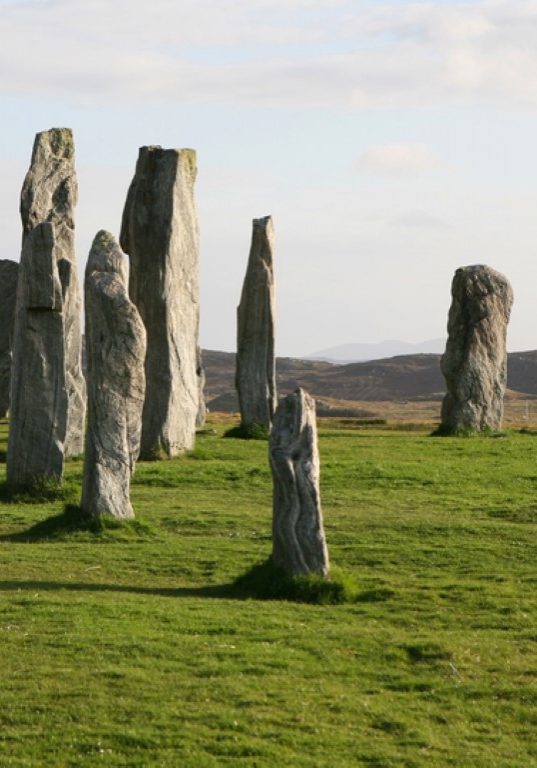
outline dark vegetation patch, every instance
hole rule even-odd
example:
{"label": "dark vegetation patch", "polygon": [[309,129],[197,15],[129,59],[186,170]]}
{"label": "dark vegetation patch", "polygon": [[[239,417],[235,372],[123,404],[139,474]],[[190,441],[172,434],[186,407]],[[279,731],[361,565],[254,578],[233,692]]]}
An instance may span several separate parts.
{"label": "dark vegetation patch", "polygon": [[147,535],[151,533],[151,529],[138,519],[128,520],[119,520],[111,516],[92,517],[86,514],[77,504],[66,504],[63,511],[59,514],[51,516],[36,523],[26,530],[6,535],[0,537],[0,541],[14,541],[32,543],[49,540],[62,539],[78,533],[90,533],[97,536],[115,531],[125,532],[137,535]]}
{"label": "dark vegetation patch", "polygon": [[266,427],[260,424],[244,425],[241,424],[225,431],[223,436],[226,438],[234,438],[248,440],[268,440],[269,433]]}
{"label": "dark vegetation patch", "polygon": [[233,582],[232,591],[236,596],[255,598],[263,600],[286,600],[304,603],[322,604],[342,604],[356,601],[358,597],[358,591],[352,576],[336,570],[328,579],[316,574],[292,577],[287,575],[282,569],[277,567],[270,558],[264,562],[254,566],[248,571]]}

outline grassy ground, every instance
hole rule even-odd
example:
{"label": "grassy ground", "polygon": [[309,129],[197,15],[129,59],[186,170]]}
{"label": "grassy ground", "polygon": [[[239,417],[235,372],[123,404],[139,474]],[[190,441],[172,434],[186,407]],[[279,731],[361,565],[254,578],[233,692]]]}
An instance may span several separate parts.
{"label": "grassy ground", "polygon": [[[200,436],[195,453],[178,461],[139,464],[131,491],[138,521],[99,532],[71,530],[60,517],[65,500],[39,503],[0,501],[0,766],[261,766],[498,767],[537,766],[537,435],[514,433],[494,438],[430,438],[424,430],[383,429],[325,422],[321,430],[322,494],[331,561],[354,575],[360,587],[357,603],[337,606],[231,599],[224,586],[270,553],[271,493],[265,442],[222,439],[225,423]],[[66,501],[76,501],[81,479],[81,463],[69,463]]]}

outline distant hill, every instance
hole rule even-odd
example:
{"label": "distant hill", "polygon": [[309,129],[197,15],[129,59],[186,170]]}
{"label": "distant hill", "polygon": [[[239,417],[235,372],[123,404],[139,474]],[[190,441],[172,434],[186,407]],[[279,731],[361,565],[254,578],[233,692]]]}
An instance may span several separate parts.
{"label": "distant hill", "polygon": [[395,356],[425,354],[442,354],[445,348],[446,340],[441,338],[413,344],[397,340],[388,340],[377,343],[351,343],[321,350],[305,356],[306,360],[323,360],[341,363],[358,362],[377,360]]}
{"label": "distant hill", "polygon": [[[445,390],[445,384],[440,369],[440,354],[416,354],[342,365],[322,361],[288,358],[277,358],[277,384],[279,393],[288,393],[301,385],[318,398],[332,399],[340,401],[373,401],[430,400],[441,399]],[[237,411],[237,403],[234,384],[235,354],[207,350],[202,353],[207,378],[206,395],[211,410]],[[537,395],[537,351],[509,353],[508,362],[508,387],[516,392]]]}

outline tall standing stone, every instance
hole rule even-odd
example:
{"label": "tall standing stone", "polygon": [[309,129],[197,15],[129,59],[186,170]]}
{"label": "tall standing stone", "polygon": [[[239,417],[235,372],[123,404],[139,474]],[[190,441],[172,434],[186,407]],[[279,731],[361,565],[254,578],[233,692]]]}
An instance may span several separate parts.
{"label": "tall standing stone", "polygon": [[83,430],[85,411],[85,385],[81,365],[81,303],[74,246],[74,209],[77,197],[77,185],[74,164],[74,146],[72,132],[68,129],[52,129],[36,135],[31,163],[22,188],[20,209],[23,227],[22,250],[18,281],[13,350],[10,423],[7,464],[8,481],[14,484],[25,484],[48,478],[62,479],[64,456],[81,455],[83,448]]}
{"label": "tall standing stone", "polygon": [[315,401],[301,388],[281,401],[275,413],[270,440],[270,461],[273,478],[273,542],[272,561],[288,574],[294,576],[312,572],[327,576],[329,571],[329,560],[324,532],[319,489],[319,458],[317,440]]}
{"label": "tall standing stone", "polygon": [[123,249],[130,257],[129,293],[140,313],[147,332],[146,377],[146,396],[143,412],[141,454],[142,458],[156,458],[164,454],[174,456],[192,448],[194,444],[199,401],[199,385],[197,371],[197,351],[199,320],[199,238],[194,196],[194,185],[197,171],[195,151],[187,149],[177,150],[151,146],[140,148],[135,174],[129,190],[123,214],[120,242]]}
{"label": "tall standing stone", "polygon": [[144,365],[146,350],[146,333],[138,311],[129,298],[123,254],[111,235],[101,230],[95,237],[87,264],[85,278],[85,295],[88,407],[88,417],[82,498],[82,509],[91,516],[111,515],[117,518],[129,518],[134,516],[130,500],[130,480],[140,448],[141,420],[145,389]]}
{"label": "tall standing stone", "polygon": [[0,260],[0,418],[4,418],[9,410],[13,332],[19,263],[9,260]]}
{"label": "tall standing stone", "polygon": [[503,413],[503,400],[507,377],[506,333],[513,301],[513,292],[508,280],[500,273],[483,264],[461,268],[456,271],[452,284],[452,301],[448,318],[448,341],[440,364],[448,387],[442,406],[440,433],[453,434],[463,431],[482,431],[488,429],[498,429],[501,425]]}
{"label": "tall standing stone", "polygon": [[269,216],[264,218],[254,219],[251,245],[248,263],[237,313],[236,389],[238,394],[242,426],[262,425],[269,431],[276,406],[275,360],[274,351],[275,295],[273,264],[274,242],[273,219]]}

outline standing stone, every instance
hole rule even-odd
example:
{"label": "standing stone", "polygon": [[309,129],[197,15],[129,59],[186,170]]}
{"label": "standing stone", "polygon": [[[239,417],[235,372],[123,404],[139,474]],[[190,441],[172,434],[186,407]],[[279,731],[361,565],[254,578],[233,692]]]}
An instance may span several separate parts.
{"label": "standing stone", "polygon": [[100,231],[94,239],[87,264],[85,278],[86,347],[87,355],[88,421],[81,506],[86,513],[93,516],[111,515],[117,518],[130,518],[134,516],[130,500],[130,480],[140,448],[141,420],[145,390],[144,362],[146,351],[146,333],[137,309],[128,296],[124,256],[110,233]]}
{"label": "standing stone", "polygon": [[67,394],[67,424],[64,442],[65,457],[82,455],[84,442],[85,398],[85,383],[82,371],[81,298],[75,249],[74,211],[77,201],[78,189],[74,161],[74,144],[72,130],[64,128],[55,128],[38,134],[35,139],[31,163],[23,185],[20,208],[23,227],[23,241],[38,223],[51,222],[55,229],[55,252],[62,289],[62,300],[63,332],[65,355],[65,374]]}
{"label": "standing stone", "polygon": [[85,410],[85,385],[81,368],[81,303],[74,247],[74,211],[77,195],[72,132],[68,129],[52,129],[36,135],[31,163],[22,188],[20,209],[23,227],[22,250],[18,281],[13,348],[10,423],[7,464],[8,481],[13,484],[30,484],[46,478],[60,480],[63,473],[64,456],[81,455],[83,448],[83,429]]}
{"label": "standing stone", "polygon": [[500,428],[503,414],[503,400],[507,376],[506,332],[513,300],[513,292],[508,280],[500,273],[484,265],[461,267],[455,273],[452,285],[452,302],[448,318],[448,339],[445,352],[441,361],[441,368],[446,380],[447,390],[442,406],[440,433],[451,434],[463,431],[480,431]]}
{"label": "standing stone", "polygon": [[188,149],[177,150],[151,147],[141,147],[134,177],[129,190],[123,214],[120,242],[123,249],[130,257],[129,293],[139,311],[147,332],[146,379],[146,396],[143,412],[141,456],[148,459],[157,458],[164,454],[171,457],[193,448],[199,402],[199,385],[197,371],[197,350],[199,319],[199,277],[198,273],[199,245],[197,219],[194,201],[194,184],[197,172],[195,151]]}
{"label": "standing stone", "polygon": [[319,486],[319,458],[317,440],[315,401],[302,388],[281,400],[275,414],[270,439],[270,460],[273,478],[273,544],[272,561],[292,576],[315,572],[327,577],[329,570],[329,561],[323,526]]}
{"label": "standing stone", "polygon": [[205,424],[206,420],[207,410],[204,391],[206,380],[205,370],[203,365],[202,352],[201,348],[198,345],[197,350],[197,365],[196,369],[198,378],[198,411],[196,419],[196,428],[202,428]]}
{"label": "standing stone", "polygon": [[0,418],[5,418],[9,409],[13,331],[14,321],[18,271],[19,263],[9,260],[0,260]]}
{"label": "standing stone", "polygon": [[273,268],[274,234],[272,218],[268,217],[254,220],[250,253],[239,306],[237,312],[237,333],[236,388],[238,394],[242,426],[246,428],[255,425],[260,425],[269,430],[277,403],[275,373],[274,338],[275,310],[275,293]]}
{"label": "standing stone", "polygon": [[60,481],[63,475],[65,441],[68,403],[65,370],[65,355],[62,307],[62,288],[58,267],[55,226],[47,221],[34,227],[24,239],[19,272],[14,336],[11,395],[10,424],[7,459],[7,478],[11,485],[32,485],[47,479]]}

